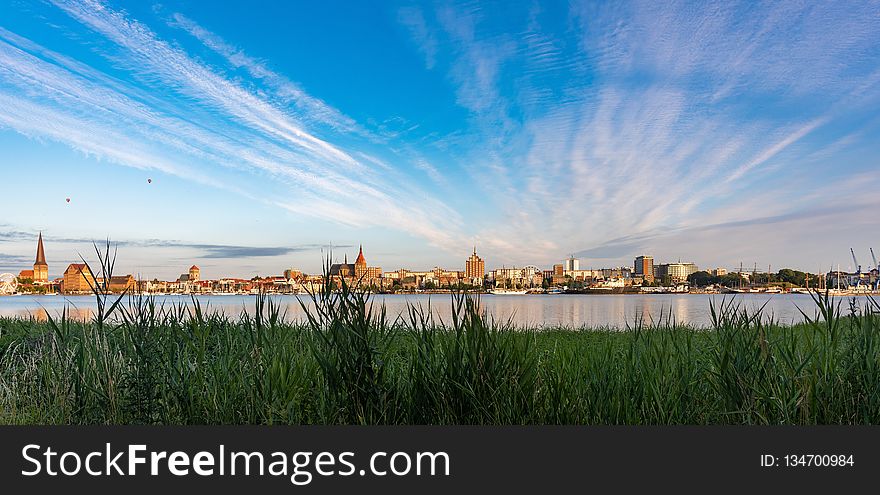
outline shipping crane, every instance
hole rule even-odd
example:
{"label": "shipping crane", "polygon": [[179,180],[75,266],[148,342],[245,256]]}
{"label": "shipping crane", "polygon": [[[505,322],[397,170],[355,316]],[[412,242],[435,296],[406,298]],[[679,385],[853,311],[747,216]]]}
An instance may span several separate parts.
{"label": "shipping crane", "polygon": [[853,266],[857,268],[855,273],[856,285],[855,283],[856,288],[858,288],[861,282],[861,266],[858,262],[854,253],[854,251],[852,247],[851,249],[851,253],[854,264],[855,265]]}
{"label": "shipping crane", "polygon": [[874,253],[873,248],[869,248],[871,255],[873,264],[876,271],[873,289],[874,291],[878,291],[878,288],[880,288],[880,266]]}

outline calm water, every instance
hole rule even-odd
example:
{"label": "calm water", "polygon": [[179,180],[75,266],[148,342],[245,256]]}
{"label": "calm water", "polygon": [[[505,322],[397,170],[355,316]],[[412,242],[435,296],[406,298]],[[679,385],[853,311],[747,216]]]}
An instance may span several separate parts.
{"label": "calm water", "polygon": [[[489,313],[500,319],[512,318],[516,324],[524,326],[605,326],[622,327],[639,317],[647,321],[665,318],[670,315],[678,322],[685,322],[700,326],[709,326],[709,300],[714,299],[718,302],[731,296],[696,294],[647,294],[643,295],[482,295],[482,304]],[[86,296],[0,296],[0,316],[33,316],[44,318],[44,308],[52,315],[58,314],[66,304],[70,307],[69,313],[79,317],[89,317],[94,306],[94,298]],[[766,311],[784,324],[803,320],[797,306],[811,314],[815,313],[813,303],[809,295],[787,294],[765,295],[741,294],[735,298],[749,308],[757,308],[766,303]],[[447,320],[450,310],[450,295],[376,295],[373,300],[385,303],[389,315],[394,316],[405,310],[407,303],[426,305],[430,301],[434,314]],[[239,314],[242,310],[253,311],[254,296],[198,296],[200,303],[230,314]],[[296,297],[308,301],[307,296],[272,296],[287,309],[289,319],[302,319],[303,313]],[[159,296],[156,300],[168,303],[190,303],[189,296]],[[844,311],[848,306],[848,299],[841,299]]]}

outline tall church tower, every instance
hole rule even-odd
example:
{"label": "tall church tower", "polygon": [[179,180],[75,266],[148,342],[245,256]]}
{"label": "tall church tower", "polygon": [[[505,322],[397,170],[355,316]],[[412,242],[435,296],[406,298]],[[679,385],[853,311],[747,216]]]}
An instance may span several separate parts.
{"label": "tall church tower", "polygon": [[35,263],[33,266],[33,282],[48,282],[48,266],[46,262],[41,232],[40,233],[38,239],[38,243]]}
{"label": "tall church tower", "polygon": [[367,264],[364,257],[362,250],[362,244],[359,249],[359,253],[354,265],[355,273],[355,278],[359,280],[365,276],[367,272]]}

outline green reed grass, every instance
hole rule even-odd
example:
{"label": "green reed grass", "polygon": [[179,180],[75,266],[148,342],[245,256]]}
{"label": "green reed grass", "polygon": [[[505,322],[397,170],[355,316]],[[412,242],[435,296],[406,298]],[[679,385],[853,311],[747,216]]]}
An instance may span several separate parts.
{"label": "green reed grass", "polygon": [[[311,296],[304,321],[290,321],[273,298],[255,295],[253,312],[229,316],[193,300],[186,304],[162,304],[152,297],[130,296],[108,301],[91,321],[76,320],[63,313],[46,319],[0,319],[0,423],[37,424],[875,424],[880,421],[880,305],[872,299],[842,308],[842,302],[814,293],[812,309],[803,308],[805,323],[782,326],[762,309],[748,310],[734,298],[710,305],[711,327],[695,328],[675,322],[668,314],[655,321],[636,320],[624,329],[522,329],[482,312],[479,297],[463,294],[452,295],[452,319],[440,322],[429,307],[411,306],[406,314],[393,318],[365,292],[344,283],[338,291],[328,284]],[[108,297],[98,289],[96,298]]]}

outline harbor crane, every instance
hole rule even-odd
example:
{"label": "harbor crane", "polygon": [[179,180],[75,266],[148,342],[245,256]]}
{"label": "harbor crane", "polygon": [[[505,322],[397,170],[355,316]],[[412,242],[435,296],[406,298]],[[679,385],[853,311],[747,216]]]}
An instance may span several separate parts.
{"label": "harbor crane", "polygon": [[858,288],[861,282],[861,266],[858,262],[855,255],[852,246],[851,248],[851,253],[854,264],[854,267],[856,267],[855,279],[856,281],[856,288]]}
{"label": "harbor crane", "polygon": [[874,253],[873,248],[869,248],[871,255],[873,264],[876,271],[873,289],[874,291],[878,291],[880,288],[880,266]]}

